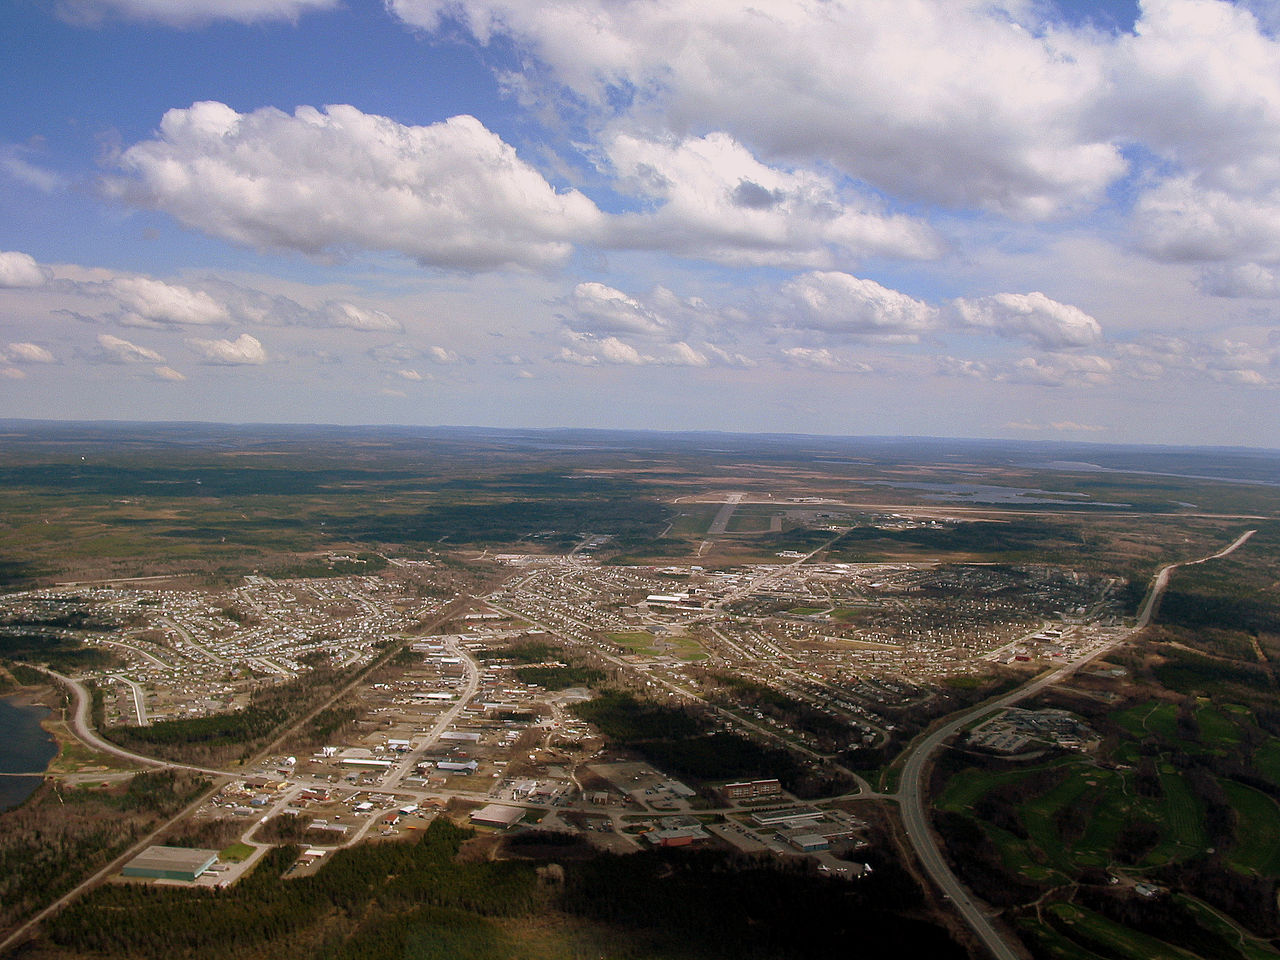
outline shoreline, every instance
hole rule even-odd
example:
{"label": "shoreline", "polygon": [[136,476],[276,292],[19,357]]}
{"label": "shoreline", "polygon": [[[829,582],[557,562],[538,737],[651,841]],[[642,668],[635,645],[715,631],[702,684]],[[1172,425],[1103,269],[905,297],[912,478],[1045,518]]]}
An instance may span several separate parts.
{"label": "shoreline", "polygon": [[[54,764],[63,751],[63,744],[54,727],[55,722],[58,722],[58,710],[56,704],[56,692],[52,686],[21,686],[17,690],[0,696],[0,701],[6,702],[18,710],[27,710],[33,707],[44,707],[48,713],[37,721],[39,726],[53,746],[54,751],[42,770],[0,772],[0,776],[38,778],[42,781],[50,776]],[[0,814],[19,808],[30,799],[31,793],[20,802],[1,811]],[[55,702],[50,702],[51,694]]]}

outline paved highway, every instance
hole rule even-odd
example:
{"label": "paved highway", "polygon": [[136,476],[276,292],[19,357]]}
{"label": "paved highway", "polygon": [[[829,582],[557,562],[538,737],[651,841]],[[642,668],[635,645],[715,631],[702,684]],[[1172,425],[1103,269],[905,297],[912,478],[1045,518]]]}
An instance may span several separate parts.
{"label": "paved highway", "polygon": [[1172,571],[1180,566],[1197,564],[1227,556],[1246,542],[1257,531],[1249,530],[1224,549],[1210,556],[1182,564],[1169,564],[1159,571],[1135,625],[1099,647],[1003,696],[955,715],[915,743],[905,764],[898,797],[907,835],[924,868],[946,897],[950,899],[992,955],[999,960],[1022,960],[1024,953],[1008,941],[949,868],[931,828],[925,802],[925,778],[931,758],[953,736],[973,721],[1022,701],[1072,674],[1085,664],[1106,654],[1148,625],[1159,598],[1166,588]]}
{"label": "paved highway", "polygon": [[237,775],[226,771],[160,760],[129,751],[100,737],[93,728],[89,720],[91,700],[89,693],[79,681],[50,669],[37,667],[72,692],[73,706],[70,717],[72,728],[77,738],[94,749],[138,764],[168,769],[183,769],[218,777],[228,777]]}

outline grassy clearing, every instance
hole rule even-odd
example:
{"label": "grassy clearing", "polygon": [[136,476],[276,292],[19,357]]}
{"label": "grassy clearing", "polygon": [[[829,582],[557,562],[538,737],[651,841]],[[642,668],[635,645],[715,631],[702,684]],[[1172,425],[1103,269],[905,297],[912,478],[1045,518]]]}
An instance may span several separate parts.
{"label": "grassy clearing", "polygon": [[1280,953],[1273,949],[1202,902],[1190,896],[1179,894],[1176,899],[1195,919],[1200,926],[1228,943],[1237,947],[1246,960],[1276,960]]}
{"label": "grassy clearing", "polygon": [[1025,919],[1019,922],[1018,929],[1024,940],[1035,945],[1037,956],[1044,956],[1059,960],[1102,960],[1098,954],[1088,950],[1071,940],[1049,924],[1040,923],[1030,919]]}
{"label": "grassy clearing", "polygon": [[1253,766],[1262,776],[1273,783],[1280,785],[1280,740],[1273,739],[1268,741],[1256,751],[1253,760]]}
{"label": "grassy clearing", "polygon": [[711,522],[719,508],[717,504],[681,504],[677,506],[680,512],[674,519],[666,535],[670,537],[693,537],[705,534]]}
{"label": "grassy clearing", "polygon": [[1202,851],[1207,844],[1207,838],[1203,825],[1203,808],[1182,778],[1161,772],[1160,778],[1164,796],[1162,800],[1148,808],[1152,819],[1161,829],[1162,840],[1150,851],[1144,862],[1153,865],[1172,861]]}
{"label": "grassy clearing", "polygon": [[1150,731],[1146,725],[1147,719],[1159,705],[1158,701],[1151,700],[1118,712],[1113,716],[1113,720],[1127,732],[1139,739],[1143,738]]}
{"label": "grassy clearing", "polygon": [[707,654],[700,644],[691,637],[684,635],[656,636],[644,631],[606,633],[607,638],[632,654],[644,656],[672,656],[686,662],[694,662],[706,659]]}
{"label": "grassy clearing", "polygon": [[1052,865],[1065,872],[1071,869],[1071,852],[1064,848],[1054,818],[1064,807],[1081,802],[1081,798],[1087,793],[1107,789],[1104,781],[1112,779],[1110,773],[1102,776],[1098,770],[1074,770],[1060,785],[1021,807],[1022,818],[1032,842],[1042,850]]}
{"label": "grassy clearing", "polygon": [[974,804],[994,787],[1006,783],[1014,782],[1025,777],[1028,773],[1022,770],[994,773],[970,768],[951,778],[937,802],[939,808],[953,812],[970,813]]}
{"label": "grassy clearing", "polygon": [[255,848],[249,844],[238,842],[230,845],[219,852],[219,859],[223,861],[239,863],[249,858],[254,852]]}
{"label": "grassy clearing", "polygon": [[1243,740],[1239,725],[1217,708],[1207,704],[1196,711],[1195,716],[1200,727],[1203,740],[1207,746],[1237,745]]}
{"label": "grassy clearing", "polygon": [[1280,874],[1280,808],[1270,797],[1250,787],[1231,781],[1223,781],[1222,785],[1238,818],[1237,831],[1238,842],[1234,844],[1228,856],[1229,862],[1238,869],[1274,876]]}
{"label": "grassy clearing", "polygon": [[1071,939],[1103,955],[1128,960],[1152,960],[1156,958],[1171,960],[1196,960],[1195,955],[1150,936],[1121,926],[1092,911],[1071,904],[1057,903],[1048,908],[1057,930]]}

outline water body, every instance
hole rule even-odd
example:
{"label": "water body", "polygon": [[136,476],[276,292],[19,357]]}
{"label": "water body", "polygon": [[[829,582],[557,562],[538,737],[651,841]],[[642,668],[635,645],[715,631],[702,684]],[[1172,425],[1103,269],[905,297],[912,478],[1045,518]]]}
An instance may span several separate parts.
{"label": "water body", "polygon": [[46,707],[21,703],[14,697],[0,698],[0,812],[21,804],[41,784],[41,776],[57,753],[56,742],[39,724],[51,712]]}

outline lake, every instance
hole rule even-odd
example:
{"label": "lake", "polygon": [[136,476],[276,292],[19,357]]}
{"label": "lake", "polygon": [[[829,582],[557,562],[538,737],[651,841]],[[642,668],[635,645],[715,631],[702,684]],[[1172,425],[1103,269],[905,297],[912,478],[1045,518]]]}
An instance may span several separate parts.
{"label": "lake", "polygon": [[57,746],[52,738],[39,724],[51,712],[46,707],[21,703],[15,697],[0,697],[0,811],[9,809],[23,802],[40,784],[41,778],[37,776],[13,776],[24,773],[42,773],[57,753]]}

